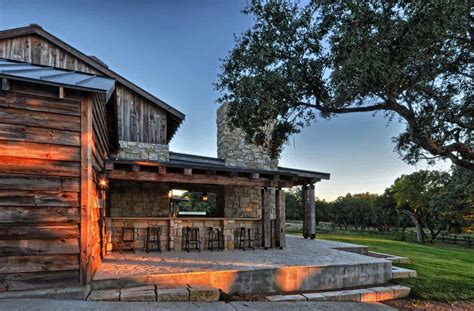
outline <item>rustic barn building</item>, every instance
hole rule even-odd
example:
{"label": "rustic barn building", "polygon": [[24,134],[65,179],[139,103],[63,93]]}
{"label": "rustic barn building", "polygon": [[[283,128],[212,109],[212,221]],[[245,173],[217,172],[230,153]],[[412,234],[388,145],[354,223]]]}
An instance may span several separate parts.
{"label": "rustic barn building", "polygon": [[[329,174],[280,167],[259,148],[245,143],[241,133],[226,126],[226,104],[217,111],[218,141],[218,157],[214,158],[171,152],[168,145],[185,117],[181,112],[114,72],[96,57],[86,55],[35,25],[0,32],[0,291],[26,290],[89,284],[105,253],[123,247],[123,228],[134,228],[133,248],[143,248],[148,227],[159,226],[162,250],[179,251],[183,249],[185,229],[189,227],[201,229],[202,249],[208,246],[207,228],[220,228],[223,246],[227,251],[238,247],[241,228],[250,229],[257,245],[264,248],[285,247],[284,187],[303,186],[305,213],[305,236],[314,238],[315,228],[314,184],[322,179],[329,179]],[[174,188],[203,194],[215,193],[216,207],[212,214],[191,217],[176,211],[177,203],[169,193]]]}

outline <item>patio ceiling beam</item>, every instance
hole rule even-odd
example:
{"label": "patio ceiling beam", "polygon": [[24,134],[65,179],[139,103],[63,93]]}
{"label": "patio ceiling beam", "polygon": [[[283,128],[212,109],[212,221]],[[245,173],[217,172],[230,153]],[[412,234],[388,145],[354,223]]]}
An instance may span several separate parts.
{"label": "patio ceiling beam", "polygon": [[168,173],[164,175],[158,173],[142,171],[136,172],[116,169],[112,171],[107,171],[108,178],[114,180],[145,181],[164,182],[196,184],[219,185],[257,186],[258,187],[292,187],[293,183],[281,181],[277,182],[263,178],[253,179],[246,177],[232,177],[217,175],[211,175],[197,174],[187,175],[176,173]]}
{"label": "patio ceiling beam", "polygon": [[[260,171],[230,167],[220,167],[199,165],[194,167],[181,165],[176,163],[164,163],[144,161],[116,160],[108,160],[105,167],[107,172],[116,171],[139,173],[147,173],[159,175],[156,177],[145,175],[142,180],[148,180],[167,181],[169,174],[170,182],[182,182],[186,183],[191,176],[198,181],[193,183],[201,183],[200,179],[215,185],[244,185],[267,186],[283,188],[290,188],[294,186],[299,186],[311,184],[321,181],[317,176],[305,174],[301,176],[297,173],[286,171],[282,172],[276,171]],[[128,176],[134,180],[138,180],[142,177]],[[127,179],[122,172],[119,179]],[[238,181],[237,184],[233,182],[234,179]]]}

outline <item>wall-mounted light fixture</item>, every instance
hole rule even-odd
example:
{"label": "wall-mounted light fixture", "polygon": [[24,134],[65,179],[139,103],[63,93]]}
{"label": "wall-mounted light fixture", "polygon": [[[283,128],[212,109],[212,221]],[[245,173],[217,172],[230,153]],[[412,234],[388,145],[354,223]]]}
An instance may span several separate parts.
{"label": "wall-mounted light fixture", "polygon": [[207,192],[203,192],[201,198],[202,201],[204,202],[208,202],[209,198]]}
{"label": "wall-mounted light fixture", "polygon": [[109,182],[105,174],[106,173],[102,173],[99,178],[98,185],[99,190],[104,191],[108,189],[109,187]]}
{"label": "wall-mounted light fixture", "polygon": [[[102,172],[99,176],[96,186],[98,191],[98,195],[101,200],[105,200],[106,196],[106,191],[108,190],[109,186],[109,180],[108,180],[105,172]],[[98,206],[102,207],[103,203]]]}

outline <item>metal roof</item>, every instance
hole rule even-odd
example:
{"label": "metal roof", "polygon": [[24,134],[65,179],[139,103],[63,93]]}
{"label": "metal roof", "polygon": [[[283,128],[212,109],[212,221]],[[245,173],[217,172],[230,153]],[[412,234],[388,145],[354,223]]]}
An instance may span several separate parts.
{"label": "metal roof", "polygon": [[73,71],[64,70],[51,67],[33,65],[29,63],[13,61],[0,58],[0,77],[7,78],[14,80],[19,80],[44,84],[61,86],[74,89],[105,93],[107,102],[114,90],[115,86],[115,80],[113,79],[101,76],[86,74]]}
{"label": "metal roof", "polygon": [[226,166],[224,160],[216,158],[198,155],[170,152],[169,155],[170,158],[168,163],[174,165],[180,165],[188,167],[222,169],[249,172],[255,172],[271,174],[283,174],[292,175],[300,177],[310,178],[325,179],[330,180],[330,174],[322,172],[304,170],[284,167],[278,167],[278,170],[248,169],[250,168]]}

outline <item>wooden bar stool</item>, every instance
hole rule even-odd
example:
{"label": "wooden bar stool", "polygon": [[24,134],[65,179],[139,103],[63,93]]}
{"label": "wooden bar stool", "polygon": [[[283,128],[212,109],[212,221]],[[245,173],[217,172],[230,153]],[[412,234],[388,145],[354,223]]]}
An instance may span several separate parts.
{"label": "wooden bar stool", "polygon": [[161,238],[160,240],[161,232],[161,227],[158,227],[148,226],[147,229],[145,245],[146,252],[148,253],[151,251],[157,251],[161,253]]}
{"label": "wooden bar stool", "polygon": [[191,245],[194,245],[196,250],[201,251],[201,242],[199,228],[194,228],[186,227],[185,230],[185,243],[184,248],[189,254],[191,247]]}
{"label": "wooden bar stool", "polygon": [[[122,231],[120,245],[120,251],[122,254],[123,250],[132,250],[133,253],[135,253],[135,231],[136,231],[134,227],[124,227]],[[130,245],[126,247],[125,248],[126,245]]]}

